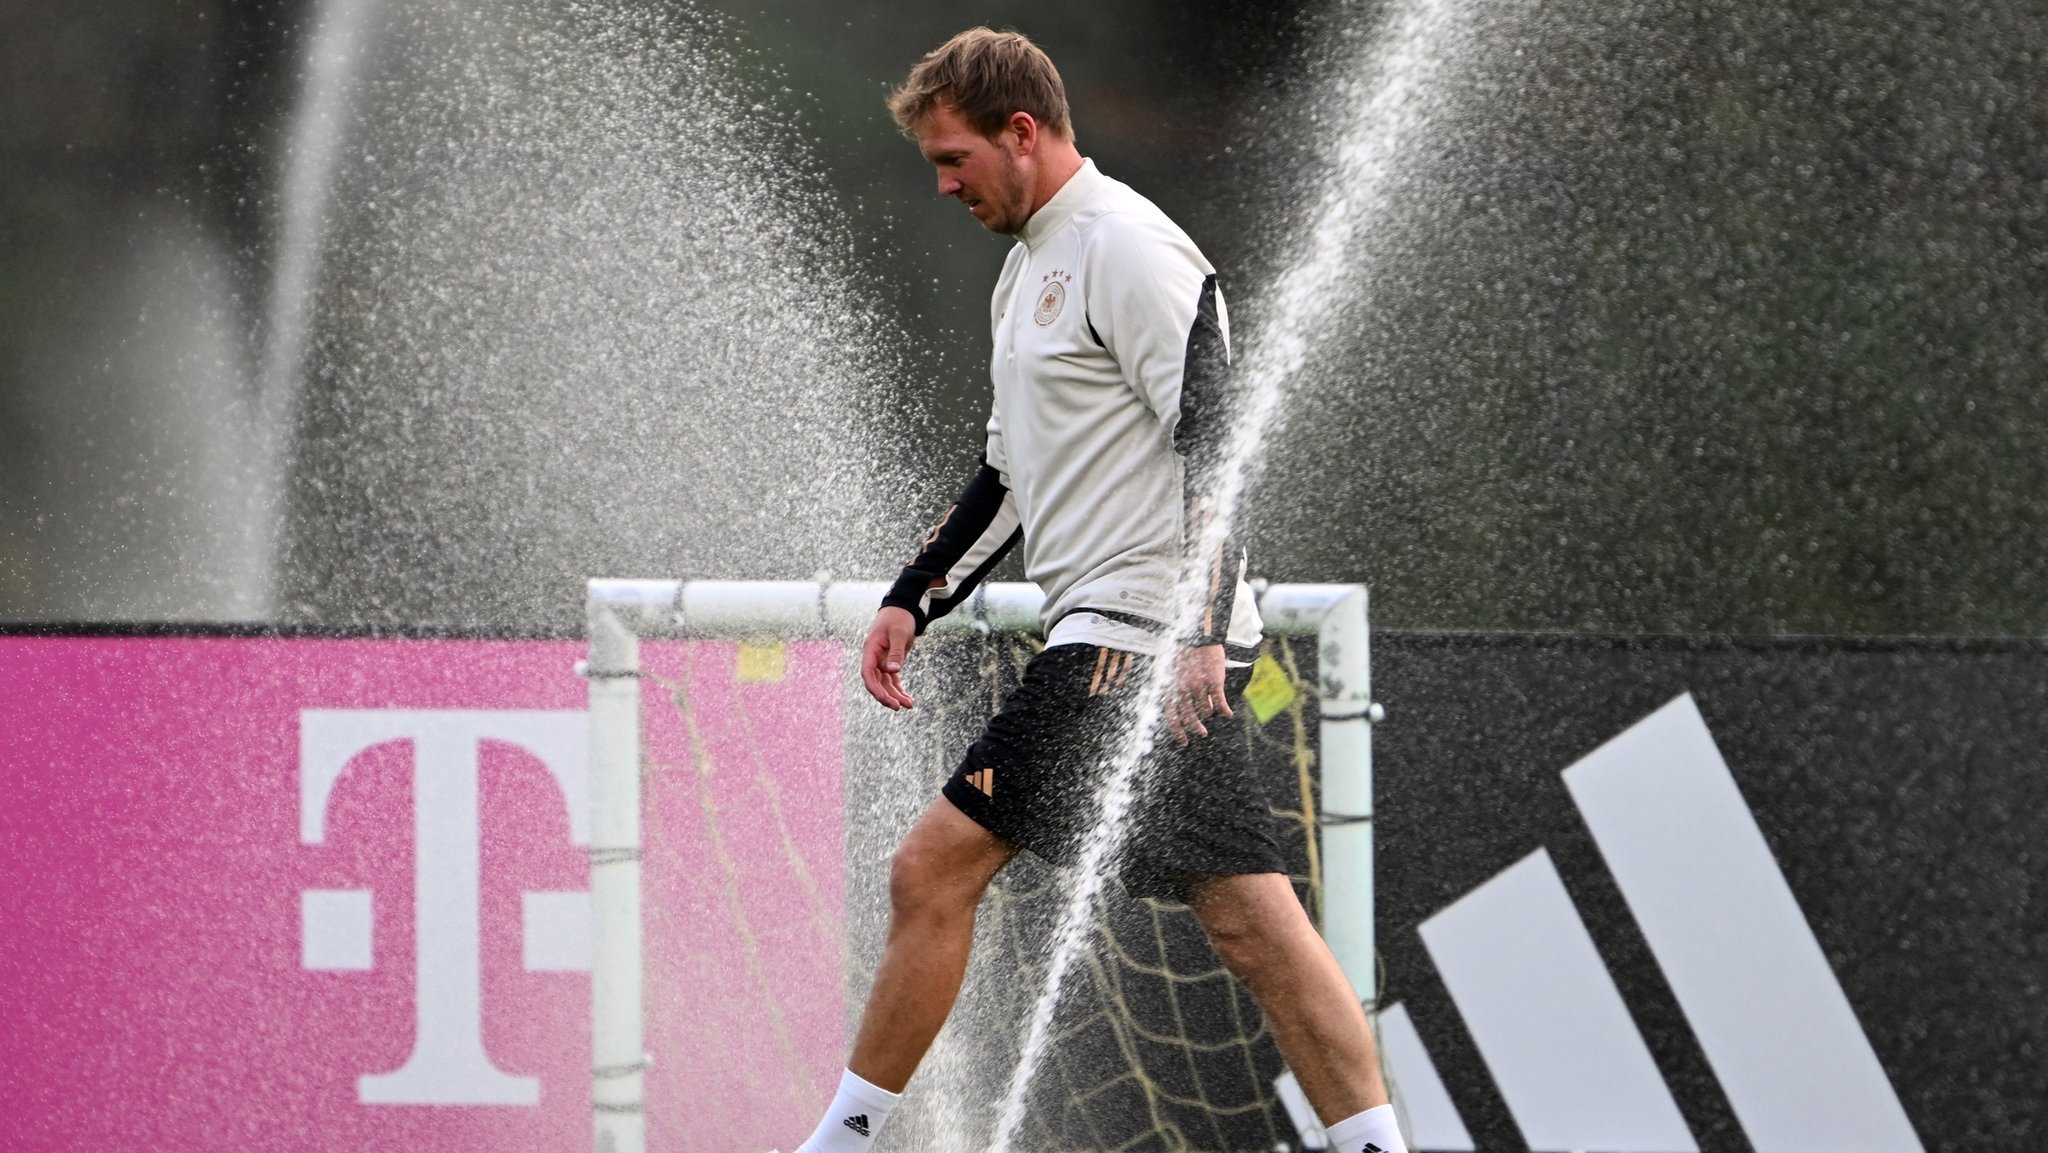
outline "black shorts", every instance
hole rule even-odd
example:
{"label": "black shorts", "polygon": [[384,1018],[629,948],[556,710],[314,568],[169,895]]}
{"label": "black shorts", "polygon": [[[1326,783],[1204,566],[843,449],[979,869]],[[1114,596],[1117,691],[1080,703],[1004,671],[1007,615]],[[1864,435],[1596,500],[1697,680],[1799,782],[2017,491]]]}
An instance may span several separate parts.
{"label": "black shorts", "polygon": [[[1090,644],[1052,646],[1032,658],[1019,685],[943,786],[943,795],[959,810],[1001,838],[1056,865],[1071,864],[1100,811],[1100,793],[1131,722],[1132,703],[1150,672],[1151,659]],[[1136,823],[1124,842],[1118,873],[1131,895],[1186,901],[1194,883],[1207,877],[1285,871],[1267,799],[1250,762],[1241,696],[1250,670],[1231,669],[1225,685],[1234,715],[1206,718],[1207,737],[1191,734],[1187,746],[1178,746],[1162,727],[1141,773],[1131,812]]]}

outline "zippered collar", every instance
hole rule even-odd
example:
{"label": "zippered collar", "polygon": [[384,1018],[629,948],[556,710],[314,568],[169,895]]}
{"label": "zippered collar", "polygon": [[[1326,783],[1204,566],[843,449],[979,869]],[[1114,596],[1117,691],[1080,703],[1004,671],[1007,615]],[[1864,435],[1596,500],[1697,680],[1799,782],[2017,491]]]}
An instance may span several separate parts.
{"label": "zippered collar", "polygon": [[1030,217],[1017,235],[1019,241],[1034,249],[1057,232],[1072,218],[1079,207],[1092,197],[1105,180],[1098,172],[1092,159],[1084,159],[1083,165],[1074,173],[1052,198]]}

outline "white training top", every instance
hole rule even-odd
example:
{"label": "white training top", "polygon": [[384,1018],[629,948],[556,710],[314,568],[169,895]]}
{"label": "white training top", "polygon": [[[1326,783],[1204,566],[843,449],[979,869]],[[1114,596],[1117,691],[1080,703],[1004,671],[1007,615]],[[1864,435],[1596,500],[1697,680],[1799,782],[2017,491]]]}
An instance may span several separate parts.
{"label": "white training top", "polygon": [[1204,562],[1186,559],[1189,517],[1203,515],[1203,482],[1215,463],[1230,414],[1223,386],[1229,357],[1227,316],[1211,266],[1186,234],[1150,201],[1087,163],[1024,225],[1004,267],[991,302],[993,403],[983,471],[939,524],[885,601],[912,609],[921,624],[955,605],[1021,534],[1026,574],[1044,589],[1047,644],[1092,643],[1129,651],[1158,652],[1174,615],[1173,588],[1188,564],[1199,564],[1208,585],[1203,619],[1186,642],[1227,642],[1236,656],[1258,645],[1262,626],[1244,577],[1245,557],[1234,545]]}

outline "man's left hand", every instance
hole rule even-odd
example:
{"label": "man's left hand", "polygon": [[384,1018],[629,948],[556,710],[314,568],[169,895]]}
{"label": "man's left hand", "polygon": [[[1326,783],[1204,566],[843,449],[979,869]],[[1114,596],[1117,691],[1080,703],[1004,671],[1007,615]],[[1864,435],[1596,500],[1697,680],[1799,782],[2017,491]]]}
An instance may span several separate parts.
{"label": "man's left hand", "polygon": [[1225,695],[1226,658],[1222,644],[1180,647],[1175,655],[1175,668],[1166,711],[1168,728],[1178,745],[1186,746],[1190,733],[1206,738],[1209,734],[1203,720],[1212,715],[1233,716]]}

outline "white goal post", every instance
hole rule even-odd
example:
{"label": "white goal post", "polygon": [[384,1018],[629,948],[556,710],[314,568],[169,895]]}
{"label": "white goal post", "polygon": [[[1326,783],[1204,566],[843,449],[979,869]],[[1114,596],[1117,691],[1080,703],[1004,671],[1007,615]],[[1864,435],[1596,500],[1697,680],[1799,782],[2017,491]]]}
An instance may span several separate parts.
{"label": "white goal post", "polygon": [[[593,1109],[596,1153],[644,1153],[646,1145],[641,878],[641,736],[639,640],[646,638],[753,640],[831,638],[856,643],[864,637],[888,585],[879,582],[701,581],[595,579],[587,587],[588,658],[578,669],[588,680],[593,1023]],[[1368,595],[1364,585],[1276,584],[1260,588],[1258,604],[1269,634],[1317,636],[1321,811],[1318,826],[1323,882],[1322,930],[1348,977],[1371,1011],[1378,987],[1373,932],[1371,725],[1382,715],[1370,695]],[[1036,630],[1043,593],[1029,583],[986,583],[964,604],[929,626],[933,634]]]}

